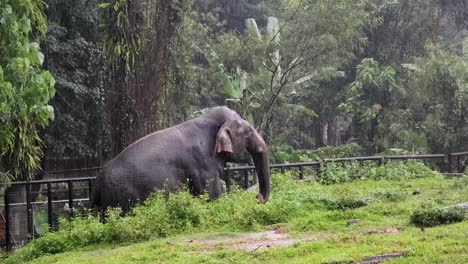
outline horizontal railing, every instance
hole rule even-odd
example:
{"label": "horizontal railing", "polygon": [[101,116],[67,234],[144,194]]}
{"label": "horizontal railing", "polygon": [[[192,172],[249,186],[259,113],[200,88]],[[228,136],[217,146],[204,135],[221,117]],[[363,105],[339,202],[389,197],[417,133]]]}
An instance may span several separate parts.
{"label": "horizontal railing", "polygon": [[76,169],[66,170],[50,171],[45,174],[55,174],[70,173],[86,171],[100,170],[103,167],[89,167],[91,168],[86,168]]}

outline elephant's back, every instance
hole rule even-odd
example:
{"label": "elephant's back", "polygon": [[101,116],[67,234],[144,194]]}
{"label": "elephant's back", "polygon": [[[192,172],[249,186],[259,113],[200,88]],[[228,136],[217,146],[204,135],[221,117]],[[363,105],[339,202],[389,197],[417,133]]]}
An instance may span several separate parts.
{"label": "elephant's back", "polygon": [[152,155],[161,151],[167,154],[175,152],[184,145],[189,145],[200,139],[204,140],[206,136],[212,138],[216,135],[217,131],[226,121],[236,119],[241,119],[237,113],[224,106],[212,107],[206,114],[190,120],[189,120],[177,125],[154,132],[143,137],[137,140],[126,148],[113,159],[116,160],[130,160],[135,156],[141,157],[147,155]]}

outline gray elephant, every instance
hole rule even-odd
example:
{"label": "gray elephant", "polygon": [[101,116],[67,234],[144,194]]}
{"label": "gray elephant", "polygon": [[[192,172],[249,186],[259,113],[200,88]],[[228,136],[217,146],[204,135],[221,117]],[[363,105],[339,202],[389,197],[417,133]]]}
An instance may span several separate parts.
{"label": "gray elephant", "polygon": [[149,134],[133,143],[105,165],[93,184],[92,204],[95,208],[120,207],[127,213],[134,204],[146,199],[150,193],[157,189],[167,189],[172,192],[179,190],[182,185],[187,185],[192,194],[196,196],[207,191],[211,199],[216,199],[223,193],[220,181],[226,162],[248,162],[251,156],[255,165],[259,183],[259,190],[258,198],[260,202],[267,202],[270,192],[270,177],[269,158],[267,145],[257,131],[244,120],[235,112],[226,107],[215,107],[209,109],[205,114],[175,126]]}

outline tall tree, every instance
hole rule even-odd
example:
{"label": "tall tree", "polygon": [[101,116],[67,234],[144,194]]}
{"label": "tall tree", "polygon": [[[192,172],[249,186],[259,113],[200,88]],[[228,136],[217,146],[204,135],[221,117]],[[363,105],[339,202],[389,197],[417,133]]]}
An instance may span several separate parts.
{"label": "tall tree", "polygon": [[169,45],[180,22],[183,11],[187,3],[186,1],[155,0],[140,0],[136,1],[122,0],[117,0],[110,3],[103,3],[99,6],[104,10],[104,40],[107,52],[110,58],[110,75],[106,85],[106,97],[110,121],[112,141],[111,149],[112,155],[116,154],[133,141],[161,127],[162,120],[159,106],[164,103],[162,93],[166,78],[166,73],[168,65]]}
{"label": "tall tree", "polygon": [[98,0],[81,0],[77,1],[57,0],[47,0],[48,31],[47,38],[44,44],[45,61],[44,66],[51,71],[57,80],[56,87],[57,95],[51,103],[55,109],[56,117],[45,134],[47,153],[48,158],[69,157],[80,160],[88,159],[99,164],[108,147],[106,119],[104,108],[104,89],[103,84],[105,73],[104,55],[100,48],[99,15],[97,11]]}
{"label": "tall tree", "polygon": [[428,145],[431,151],[436,152],[440,152],[459,151],[468,148],[468,67],[460,57],[450,52],[444,51],[436,46],[428,46],[429,56],[416,60],[416,71],[410,75],[409,87],[413,88],[410,104],[410,108],[413,112],[412,118],[415,122],[415,126],[423,130],[427,137]]}
{"label": "tall tree", "polygon": [[55,80],[49,72],[41,68],[45,56],[40,52],[39,44],[34,40],[33,34],[37,37],[45,35],[47,25],[43,10],[43,5],[42,1],[22,0],[7,0],[0,2],[0,119],[1,126],[0,131],[0,171],[3,181],[9,176],[17,180],[31,180],[36,170],[40,168],[40,160],[42,156],[42,142],[38,132],[39,128],[46,126],[54,116],[53,108],[48,104],[55,92],[54,88]]}

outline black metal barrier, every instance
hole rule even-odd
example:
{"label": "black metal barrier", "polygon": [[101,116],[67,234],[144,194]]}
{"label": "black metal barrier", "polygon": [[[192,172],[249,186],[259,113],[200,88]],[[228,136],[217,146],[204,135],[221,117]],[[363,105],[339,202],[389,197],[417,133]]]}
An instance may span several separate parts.
{"label": "black metal barrier", "polygon": [[[26,205],[26,221],[28,240],[33,239],[34,230],[33,221],[33,205],[45,204],[42,202],[32,202],[32,192],[31,187],[34,185],[47,184],[46,197],[48,225],[52,231],[53,223],[53,204],[55,203],[68,202],[68,211],[69,217],[73,216],[74,201],[86,201],[90,199],[74,199],[73,190],[73,183],[87,181],[88,183],[88,193],[91,193],[92,182],[96,177],[81,177],[77,178],[55,179],[45,180],[24,181],[18,182],[12,182],[10,187],[5,189],[4,198],[4,214],[3,218],[5,225],[5,242],[3,243],[7,251],[11,249],[11,228],[9,218],[10,220],[10,210],[12,206],[22,206]],[[52,183],[67,183],[68,189],[68,199],[64,200],[58,200],[54,201],[52,198]],[[26,203],[10,203],[10,193],[11,189],[19,186],[24,186],[26,195]]]}
{"label": "black metal barrier", "polygon": [[[44,204],[44,202],[32,202],[32,196],[31,185],[46,184],[46,197],[48,226],[52,231],[53,223],[53,203],[68,202],[68,216],[73,218],[74,212],[74,202],[79,201],[89,201],[89,197],[91,193],[92,183],[95,177],[78,177],[70,178],[13,182],[10,187],[5,190],[4,197],[4,212],[5,234],[5,242],[1,243],[5,246],[6,250],[10,250],[12,245],[11,240],[11,224],[9,220],[10,216],[10,210],[12,206],[22,206],[26,205],[26,216],[28,240],[34,239],[33,212],[33,205],[38,204]],[[321,161],[291,163],[285,164],[271,164],[270,169],[280,169],[282,173],[286,169],[297,168],[299,171],[299,179],[304,179],[304,167],[311,167],[315,169],[318,177],[322,171],[326,170],[327,163],[341,163],[359,161],[357,162],[373,161],[380,165],[387,161],[396,160],[440,160],[447,164],[447,172],[454,174],[454,169],[459,173],[463,171],[468,161],[468,151],[464,152],[445,154],[402,155],[384,156],[373,156],[325,159]],[[249,188],[249,171],[254,171],[256,166],[242,166],[238,167],[228,167],[224,169],[226,186],[229,192],[232,186],[230,173],[235,172],[243,172],[243,188]],[[52,183],[66,183],[68,190],[68,199],[62,200],[52,200]],[[9,194],[11,187],[24,186],[26,194],[26,203],[11,203]],[[88,181],[88,198],[76,199],[73,194],[74,188],[74,183]],[[73,170],[75,172],[84,172],[92,170],[99,170],[98,166],[93,168]],[[58,174],[70,171],[57,171],[55,172],[49,172],[46,174]],[[456,166],[452,167],[453,160],[457,162]],[[465,159],[465,164],[461,164],[463,156]]]}

